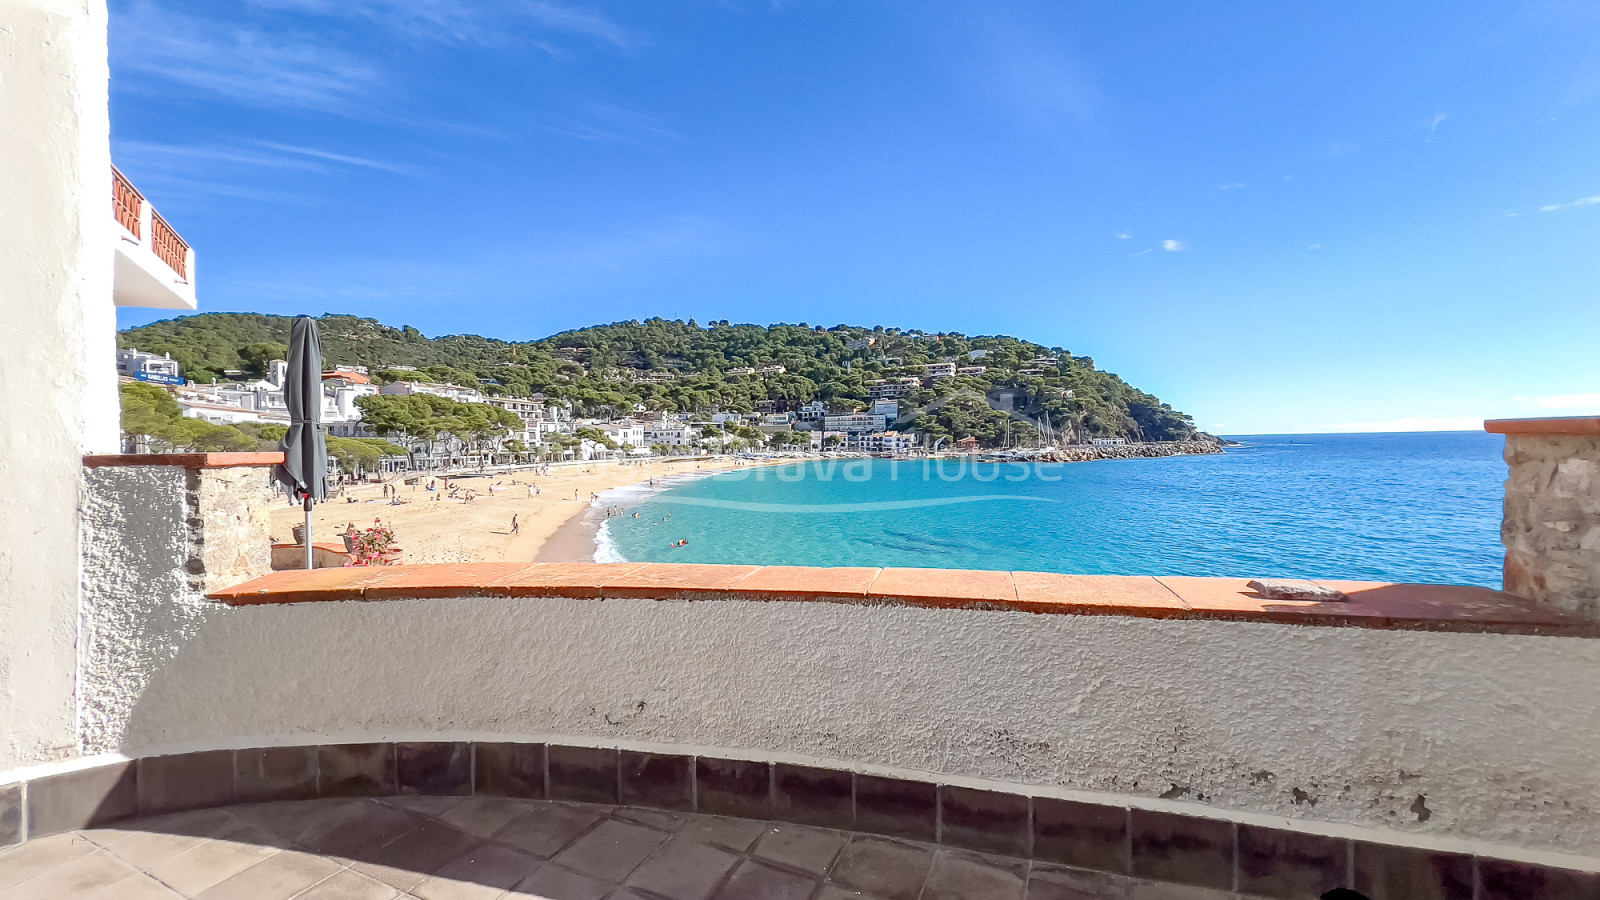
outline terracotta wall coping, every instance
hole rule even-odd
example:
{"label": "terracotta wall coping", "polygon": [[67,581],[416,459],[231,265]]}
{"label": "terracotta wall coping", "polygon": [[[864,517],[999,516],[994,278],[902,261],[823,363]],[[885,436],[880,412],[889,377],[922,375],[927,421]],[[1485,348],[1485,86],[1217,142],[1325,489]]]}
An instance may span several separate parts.
{"label": "terracotta wall coping", "polygon": [[1600,436],[1600,417],[1550,417],[1542,418],[1488,420],[1484,423],[1485,431],[1492,433],[1516,435]]}
{"label": "terracotta wall coping", "polygon": [[1150,618],[1217,619],[1322,626],[1350,626],[1391,629],[1545,634],[1600,638],[1600,624],[1541,607],[1520,597],[1481,587],[1319,580],[1349,596],[1349,602],[1269,600],[1248,589],[1246,578],[1064,575],[1051,573],[892,568],[846,568],[648,563],[474,563],[280,571],[208,596],[229,605],[472,597],[818,601],[1065,614],[1116,615]]}
{"label": "terracotta wall coping", "polygon": [[276,451],[268,452],[133,454],[96,454],[84,456],[83,463],[87,468],[143,466],[171,466],[192,469],[203,469],[237,467],[265,467],[284,463],[284,454]]}

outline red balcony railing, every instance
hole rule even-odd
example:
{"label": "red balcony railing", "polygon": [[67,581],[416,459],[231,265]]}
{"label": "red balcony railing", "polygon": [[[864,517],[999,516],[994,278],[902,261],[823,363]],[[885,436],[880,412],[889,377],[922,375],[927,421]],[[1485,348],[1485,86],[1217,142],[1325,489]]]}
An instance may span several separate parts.
{"label": "red balcony railing", "polygon": [[187,279],[186,263],[189,246],[164,220],[161,216],[152,209],[151,214],[151,240],[153,253],[182,278]]}
{"label": "red balcony railing", "polygon": [[142,238],[141,227],[141,219],[145,200],[122,173],[113,166],[114,185],[113,194],[115,219],[136,238]]}

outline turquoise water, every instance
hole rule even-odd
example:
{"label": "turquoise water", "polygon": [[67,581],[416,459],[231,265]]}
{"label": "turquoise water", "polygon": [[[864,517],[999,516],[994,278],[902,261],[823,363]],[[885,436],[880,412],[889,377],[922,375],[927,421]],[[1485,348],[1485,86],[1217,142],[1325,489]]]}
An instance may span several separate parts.
{"label": "turquoise water", "polygon": [[751,469],[675,483],[662,490],[622,489],[603,498],[627,511],[602,527],[597,558],[671,562],[897,566],[1031,570],[1094,574],[1162,574],[1315,577],[1499,585],[1502,552],[1498,536],[1504,476],[1503,437],[1481,433],[1252,436],[1223,454],[1144,460],[1032,465],[947,461],[836,460]]}

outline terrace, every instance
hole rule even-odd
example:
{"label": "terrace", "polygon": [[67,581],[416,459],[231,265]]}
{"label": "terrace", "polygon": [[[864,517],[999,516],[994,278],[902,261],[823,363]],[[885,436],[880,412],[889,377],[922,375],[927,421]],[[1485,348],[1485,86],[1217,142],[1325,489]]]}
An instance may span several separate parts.
{"label": "terrace", "polygon": [[81,882],[198,896],[631,897],[1313,897],[1342,886],[1374,899],[1588,897],[1600,888],[1600,777],[1591,765],[1600,693],[1600,647],[1589,536],[1600,527],[1588,479],[1600,465],[1600,419],[1489,423],[1508,436],[1507,579],[1540,587],[1518,595],[1477,587],[1330,582],[1348,601],[1271,600],[1236,579],[931,570],[632,564],[477,564],[270,572],[265,454],[87,458],[76,750],[64,760],[7,772],[1,792],[1,872],[39,892]]}
{"label": "terrace", "polygon": [[104,6],[23,1],[8,9],[0,120],[28,139],[0,143],[14,206],[0,250],[4,287],[29,301],[0,303],[7,389],[0,403],[0,573],[0,898],[81,896],[247,898],[812,898],[1307,898],[1345,887],[1373,899],[1534,900],[1600,896],[1600,640],[1600,418],[1489,423],[1506,437],[1505,588],[1336,583],[1348,601],[1271,600],[1237,580],[929,570],[640,565],[424,566],[272,573],[267,455],[93,456],[117,445],[112,303],[193,308],[194,254],[126,180],[114,177],[115,231],[102,208],[109,160]]}

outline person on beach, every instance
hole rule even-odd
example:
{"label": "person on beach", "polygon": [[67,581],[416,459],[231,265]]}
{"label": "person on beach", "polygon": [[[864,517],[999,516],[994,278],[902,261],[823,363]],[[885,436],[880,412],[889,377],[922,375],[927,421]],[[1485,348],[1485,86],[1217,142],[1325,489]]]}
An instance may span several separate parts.
{"label": "person on beach", "polygon": [[519,522],[518,515],[514,513],[511,525],[511,534],[514,536],[519,534],[520,527]]}

